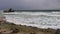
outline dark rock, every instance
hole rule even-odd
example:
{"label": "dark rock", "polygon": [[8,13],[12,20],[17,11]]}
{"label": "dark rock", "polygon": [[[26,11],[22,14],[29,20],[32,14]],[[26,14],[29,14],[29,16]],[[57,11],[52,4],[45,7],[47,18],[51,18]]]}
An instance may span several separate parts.
{"label": "dark rock", "polygon": [[2,32],[0,32],[0,34],[2,34]]}
{"label": "dark rock", "polygon": [[13,31],[10,33],[18,33],[19,31],[19,30],[15,28],[16,29],[10,29]]}
{"label": "dark rock", "polygon": [[60,29],[57,29],[55,34],[60,34]]}
{"label": "dark rock", "polygon": [[30,34],[37,34],[35,32],[31,32]]}

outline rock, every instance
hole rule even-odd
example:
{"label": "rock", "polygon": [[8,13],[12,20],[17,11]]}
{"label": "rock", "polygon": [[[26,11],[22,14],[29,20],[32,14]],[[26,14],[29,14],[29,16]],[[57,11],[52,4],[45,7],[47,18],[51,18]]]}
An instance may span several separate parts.
{"label": "rock", "polygon": [[10,33],[15,33],[19,32],[19,30],[15,28],[16,29],[10,29],[13,31]]}
{"label": "rock", "polygon": [[0,24],[7,22],[6,21],[6,19],[4,15],[0,12]]}
{"label": "rock", "polygon": [[31,32],[30,34],[37,34],[35,32]]}
{"label": "rock", "polygon": [[0,34],[2,34],[2,32],[0,32]]}
{"label": "rock", "polygon": [[57,29],[55,34],[60,34],[60,29]]}

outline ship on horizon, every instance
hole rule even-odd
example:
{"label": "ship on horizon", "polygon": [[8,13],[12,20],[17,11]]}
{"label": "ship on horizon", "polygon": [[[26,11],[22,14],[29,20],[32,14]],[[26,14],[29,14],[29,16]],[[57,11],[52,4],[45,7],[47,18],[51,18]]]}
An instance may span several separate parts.
{"label": "ship on horizon", "polygon": [[15,11],[11,8],[7,10],[2,11],[5,12],[9,12],[7,13],[12,12],[13,12]]}

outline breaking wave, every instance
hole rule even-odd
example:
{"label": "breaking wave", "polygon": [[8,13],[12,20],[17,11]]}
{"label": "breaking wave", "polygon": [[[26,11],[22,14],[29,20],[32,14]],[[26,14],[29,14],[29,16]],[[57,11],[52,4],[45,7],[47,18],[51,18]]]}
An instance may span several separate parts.
{"label": "breaking wave", "polygon": [[20,24],[30,26],[41,28],[51,28],[55,29],[60,28],[60,12],[12,12],[10,13],[3,13],[7,20],[7,21],[12,22],[16,24]]}

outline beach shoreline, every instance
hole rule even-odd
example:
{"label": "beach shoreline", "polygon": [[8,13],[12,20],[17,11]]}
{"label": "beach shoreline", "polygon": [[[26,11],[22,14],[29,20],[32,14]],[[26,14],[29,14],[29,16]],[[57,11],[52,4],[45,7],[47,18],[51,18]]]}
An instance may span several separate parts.
{"label": "beach shoreline", "polygon": [[[19,31],[16,33],[15,31],[16,34],[29,34],[33,33],[38,34],[55,34],[56,30],[55,29],[47,28],[49,29],[44,29],[35,27],[23,25],[19,24],[21,25],[17,25],[13,23],[6,22],[2,24],[0,24],[0,32],[4,33],[8,34],[9,32],[9,34],[13,32],[13,30],[16,31],[15,30]],[[4,31],[5,31],[6,32],[4,32]]]}

